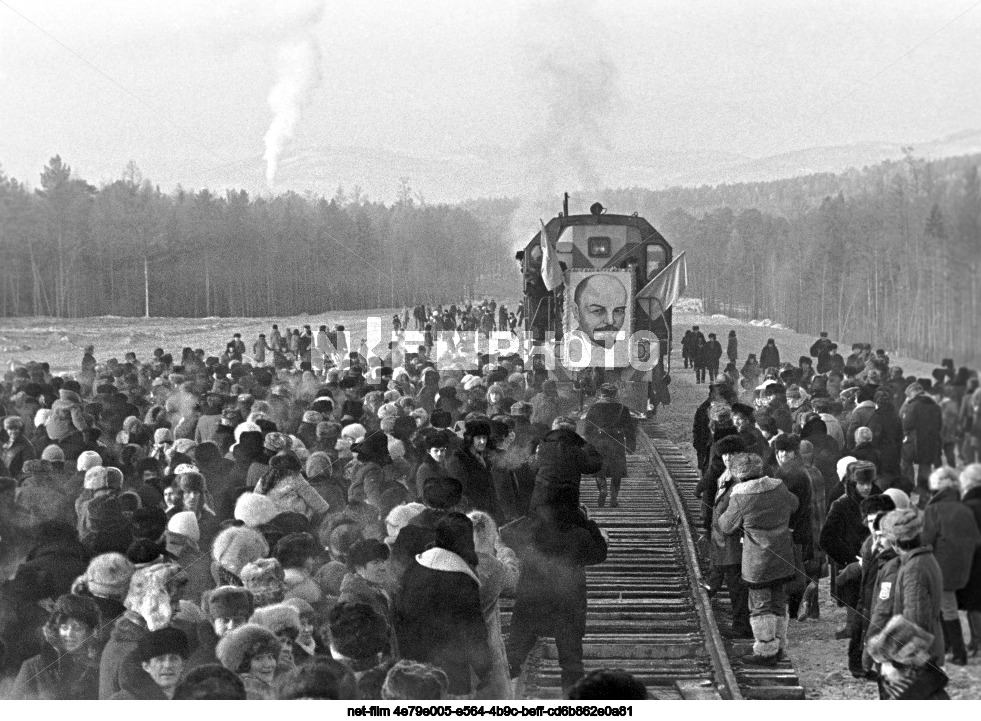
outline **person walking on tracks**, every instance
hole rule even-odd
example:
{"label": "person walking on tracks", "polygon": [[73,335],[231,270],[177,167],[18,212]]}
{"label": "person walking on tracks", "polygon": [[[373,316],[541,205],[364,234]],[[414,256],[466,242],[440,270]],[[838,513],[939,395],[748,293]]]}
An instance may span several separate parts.
{"label": "person walking on tracks", "polygon": [[790,525],[791,517],[800,502],[781,480],[765,476],[763,459],[754,454],[737,454],[730,460],[730,472],[738,481],[730,493],[728,507],[718,520],[719,529],[728,535],[743,531],[741,570],[743,579],[749,588],[750,625],[754,636],[753,654],[744,657],[744,663],[751,665],[776,666],[787,644],[787,597],[784,585],[795,576],[793,540]]}
{"label": "person walking on tracks", "polygon": [[539,443],[536,456],[538,465],[530,507],[533,513],[539,506],[553,506],[562,505],[574,511],[579,505],[581,476],[599,472],[603,465],[603,458],[597,450],[576,432],[576,423],[571,417],[559,416],[553,422],[552,429]]}
{"label": "person walking on tracks", "polygon": [[633,453],[636,448],[636,425],[627,407],[617,401],[617,387],[612,384],[605,384],[600,387],[599,397],[586,413],[584,421],[584,438],[603,456],[603,465],[596,475],[596,482],[599,493],[598,500],[598,507],[604,507],[607,499],[607,478],[610,479],[609,494],[611,507],[615,508],[619,506],[618,498],[623,477],[627,474],[626,459],[627,452]]}
{"label": "person walking on tracks", "polygon": [[606,535],[594,521],[588,519],[584,508],[549,505],[536,508],[533,517],[525,517],[503,527],[500,533],[502,541],[513,549],[521,562],[514,611],[506,644],[507,657],[512,680],[520,675],[522,665],[540,636],[550,636],[554,638],[557,649],[564,695],[585,675],[583,661],[583,639],[586,629],[587,593],[585,566],[599,564],[606,560],[608,543]]}

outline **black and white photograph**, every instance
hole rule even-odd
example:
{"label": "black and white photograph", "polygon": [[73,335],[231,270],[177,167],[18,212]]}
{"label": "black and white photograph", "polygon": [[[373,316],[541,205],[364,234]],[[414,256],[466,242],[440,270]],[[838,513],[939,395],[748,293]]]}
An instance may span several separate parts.
{"label": "black and white photograph", "polygon": [[[757,718],[765,701],[848,702],[843,714],[869,713],[855,702],[981,698],[981,0],[418,0],[170,0],[0,0],[0,708],[8,717],[169,715],[167,701],[326,701],[325,713],[341,716],[654,716],[653,702],[748,701],[725,712]],[[196,719],[223,709],[209,704],[180,712]],[[55,707],[50,701],[99,701],[99,707]],[[256,719],[263,706],[233,707]]]}

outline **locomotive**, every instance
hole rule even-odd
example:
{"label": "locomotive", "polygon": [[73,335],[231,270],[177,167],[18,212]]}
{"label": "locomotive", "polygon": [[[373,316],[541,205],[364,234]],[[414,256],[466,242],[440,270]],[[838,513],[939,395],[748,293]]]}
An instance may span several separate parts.
{"label": "locomotive", "polygon": [[[558,382],[571,384],[584,400],[602,383],[613,383],[618,386],[620,401],[637,413],[654,414],[658,405],[671,402],[666,385],[671,381],[665,369],[670,355],[672,310],[651,286],[659,285],[661,273],[674,261],[672,246],[647,220],[637,215],[609,214],[600,203],[593,203],[588,214],[570,215],[568,194],[564,195],[562,212],[550,219],[516,256],[523,274],[523,323],[525,331],[533,340],[532,364],[542,364],[541,357],[550,355],[550,369]],[[558,287],[547,288],[550,266]]]}

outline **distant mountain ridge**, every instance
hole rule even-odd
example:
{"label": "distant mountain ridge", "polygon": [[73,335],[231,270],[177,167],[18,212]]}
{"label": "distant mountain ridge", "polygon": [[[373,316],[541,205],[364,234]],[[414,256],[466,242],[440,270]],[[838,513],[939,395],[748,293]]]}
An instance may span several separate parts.
{"label": "distant mountain ridge", "polygon": [[[331,197],[340,185],[349,193],[356,186],[372,200],[392,201],[402,178],[407,178],[410,187],[429,202],[455,202],[471,198],[521,195],[536,187],[537,175],[522,149],[483,144],[446,153],[424,153],[393,149],[340,146],[308,147],[286,154],[281,161],[274,193],[286,188]],[[617,151],[596,154],[595,170],[604,187],[643,187],[652,189],[776,180],[817,173],[837,173],[902,158],[904,146],[912,147],[916,158],[935,159],[981,153],[981,130],[966,130],[923,143],[875,141],[806,149],[757,158],[703,149],[652,149],[649,153]],[[217,186],[264,190],[262,161],[258,157],[243,162],[233,169],[235,177],[255,178],[252,182],[231,182],[231,175],[212,179]]]}

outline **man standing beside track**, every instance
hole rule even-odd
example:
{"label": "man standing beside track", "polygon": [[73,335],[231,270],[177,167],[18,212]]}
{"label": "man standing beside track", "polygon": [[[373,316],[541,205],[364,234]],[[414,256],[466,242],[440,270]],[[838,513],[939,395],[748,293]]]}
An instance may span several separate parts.
{"label": "man standing beside track", "polygon": [[754,638],[753,653],[744,658],[744,664],[774,666],[780,661],[787,642],[787,597],[784,585],[795,576],[793,539],[790,528],[791,517],[798,506],[798,499],[781,480],[764,476],[764,462],[758,455],[739,453],[730,460],[730,471],[738,484],[731,490],[728,508],[718,519],[719,530],[727,534],[743,531],[742,558],[742,576],[749,589],[750,624]]}

